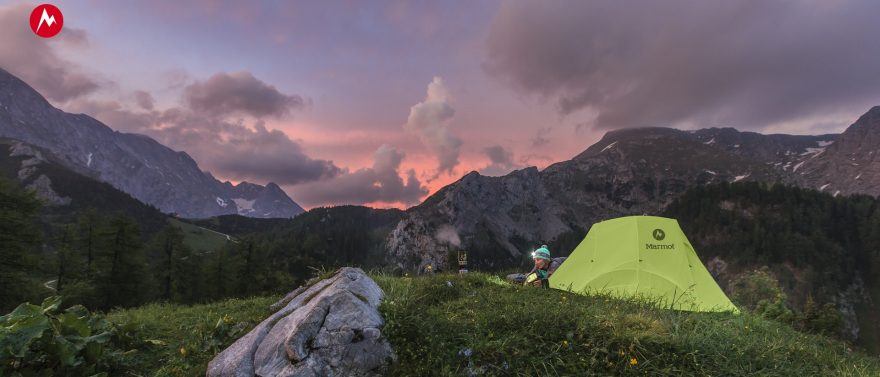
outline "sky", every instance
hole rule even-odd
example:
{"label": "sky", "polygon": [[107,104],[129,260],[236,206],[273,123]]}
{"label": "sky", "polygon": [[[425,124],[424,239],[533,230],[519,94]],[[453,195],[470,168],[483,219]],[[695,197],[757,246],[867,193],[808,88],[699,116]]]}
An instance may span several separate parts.
{"label": "sky", "polygon": [[612,129],[657,126],[683,128],[728,127],[766,133],[816,134],[841,132],[869,107],[880,104],[880,27],[880,1],[547,1],[188,1],[55,1],[64,15],[64,30],[51,40],[37,37],[29,30],[28,17],[36,3],[0,0],[0,66],[23,79],[63,111],[88,114],[117,130],[149,135],[172,149],[185,151],[216,178],[234,182],[277,183],[303,207],[349,204],[407,208],[471,171],[496,176],[529,166],[544,167],[577,155]]}

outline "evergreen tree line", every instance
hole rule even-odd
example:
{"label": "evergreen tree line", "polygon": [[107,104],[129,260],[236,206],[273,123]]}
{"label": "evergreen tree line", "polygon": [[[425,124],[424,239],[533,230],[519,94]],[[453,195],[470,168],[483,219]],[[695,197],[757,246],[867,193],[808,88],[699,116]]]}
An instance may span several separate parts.
{"label": "evergreen tree line", "polygon": [[[379,210],[354,206],[315,209],[292,219],[269,223],[239,218],[233,228],[247,229],[250,233],[216,251],[196,251],[188,246],[182,230],[170,224],[151,235],[143,236],[139,222],[126,213],[110,213],[90,209],[80,210],[70,222],[51,225],[45,233],[38,222],[42,205],[32,194],[8,182],[0,181],[0,309],[9,310],[24,301],[38,302],[47,295],[60,293],[68,304],[81,303],[92,309],[133,306],[155,301],[194,303],[229,297],[288,291],[312,275],[314,267],[332,268],[343,264],[374,268],[395,265],[384,253],[385,238],[404,213],[398,210]],[[767,186],[751,182],[695,187],[669,206],[663,215],[677,218],[705,261],[717,255],[743,269],[787,263],[816,270],[813,295],[822,302],[849,284],[857,271],[864,277],[872,276],[871,266],[880,254],[880,206],[875,198],[864,196],[835,197],[815,191],[777,185]]]}
{"label": "evergreen tree line", "polygon": [[[866,195],[835,196],[817,191],[788,186],[756,183],[725,184],[696,187],[690,190],[667,208],[665,215],[678,219],[683,229],[705,261],[718,256],[737,268],[751,268],[755,266],[788,264],[814,272],[812,284],[816,289],[809,293],[819,299],[826,300],[851,284],[856,275],[869,279],[874,276],[873,266],[880,256],[880,204],[877,199]],[[794,281],[783,281],[791,288]]]}
{"label": "evergreen tree line", "polygon": [[184,303],[206,302],[223,298],[288,292],[320,270],[349,265],[371,268],[386,266],[384,247],[385,237],[404,213],[398,210],[382,210],[353,206],[314,209],[291,220],[248,219],[240,216],[193,221],[201,226],[214,227],[217,222],[239,232],[236,240],[217,250],[201,251],[189,247],[184,231],[170,223],[146,236],[142,231],[144,225],[126,211],[109,212],[90,208],[78,209],[64,221],[45,215],[49,210],[30,192],[11,182],[0,179],[0,291],[0,310],[7,312],[22,302],[39,302],[46,296],[60,294],[64,299],[64,306],[82,304],[90,309],[105,310],[116,307],[129,307],[157,301]]}
{"label": "evergreen tree line", "polygon": [[185,237],[182,229],[169,224],[149,240],[141,241],[137,223],[126,214],[117,214],[108,220],[92,217],[88,211],[73,228],[73,233],[66,232],[58,244],[56,273],[57,291],[65,300],[65,304],[81,303],[87,307],[103,309],[133,306],[156,301],[183,303],[205,302],[234,296],[239,297],[289,290],[306,274],[297,279],[283,271],[284,266],[271,262],[264,248],[254,242],[251,236],[218,250],[194,252],[184,241]]}
{"label": "evergreen tree line", "polygon": [[145,239],[136,220],[126,213],[105,214],[92,209],[82,210],[73,223],[51,225],[51,231],[43,232],[39,217],[43,206],[34,194],[0,179],[0,293],[0,309],[7,312],[22,302],[40,302],[43,297],[55,294],[63,295],[65,305],[82,304],[91,309],[109,309],[115,307],[128,307],[156,301],[187,303],[203,302],[233,296],[244,296],[290,289],[299,280],[283,271],[286,264],[272,263],[264,249],[248,236],[219,250],[208,252],[195,252],[185,243],[183,230],[169,224],[154,235]]}

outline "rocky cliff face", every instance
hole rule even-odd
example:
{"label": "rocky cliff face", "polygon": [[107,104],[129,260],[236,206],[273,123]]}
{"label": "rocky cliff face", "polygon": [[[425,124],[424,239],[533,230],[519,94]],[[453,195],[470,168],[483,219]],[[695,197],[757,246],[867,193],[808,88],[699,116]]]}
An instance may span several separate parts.
{"label": "rocky cliff face", "polygon": [[[233,185],[228,182],[223,183],[228,189],[229,194],[232,198],[238,210],[238,214],[250,217],[292,217],[300,213],[304,212],[304,209],[287,196],[285,192],[277,185],[271,182],[265,186],[255,184],[247,182],[242,182],[237,185]],[[278,210],[283,208],[283,212]]]}
{"label": "rocky cliff face", "polygon": [[841,194],[845,195],[858,193],[876,196],[880,195],[880,106],[876,106],[863,115],[831,144],[804,160],[794,177],[794,181],[803,186],[813,188],[836,195]]}
{"label": "rocky cliff face", "polygon": [[0,179],[6,179],[31,190],[44,202],[38,221],[50,229],[56,224],[72,223],[86,209],[95,210],[101,216],[111,216],[120,212],[125,213],[136,219],[145,238],[154,234],[167,224],[167,215],[121,191],[109,184],[70,169],[51,151],[13,139],[0,138]]}
{"label": "rocky cliff face", "polygon": [[388,247],[400,266],[404,268],[424,267],[429,264],[433,266],[444,266],[449,253],[467,248],[472,265],[491,267],[499,267],[518,263],[522,257],[521,250],[536,239],[549,238],[571,229],[564,218],[565,211],[546,189],[541,175],[536,168],[526,168],[502,177],[486,177],[473,172],[435,194],[422,204],[410,210],[404,220],[400,221],[389,237]]}
{"label": "rocky cliff face", "polygon": [[152,205],[167,213],[175,212],[181,216],[197,218],[240,213],[238,201],[251,206],[243,214],[256,217],[291,217],[302,212],[302,208],[297,205],[274,184],[265,187],[249,184],[245,194],[239,192],[244,190],[221,183],[209,174],[202,171],[191,157],[184,152],[176,152],[143,135],[120,133],[84,114],[69,114],[53,107],[38,93],[19,79],[0,68],[0,136],[18,140],[51,151],[70,169],[93,177],[108,183],[144,202]]}
{"label": "rocky cliff face", "polygon": [[541,171],[530,167],[502,177],[486,177],[473,172],[429,197],[424,203],[411,209],[387,239],[388,250],[403,269],[417,269],[429,265],[443,265],[449,251],[468,250],[472,263],[482,267],[514,266],[526,258],[526,251],[573,231],[582,234],[595,222],[619,216],[658,213],[689,188],[712,183],[748,181],[795,184],[837,194],[863,193],[880,196],[880,143],[880,107],[875,107],[841,135],[798,136],[794,135],[766,135],[727,128],[704,129],[690,132],[666,128],[625,129],[609,132],[598,142],[571,160],[554,164]]}

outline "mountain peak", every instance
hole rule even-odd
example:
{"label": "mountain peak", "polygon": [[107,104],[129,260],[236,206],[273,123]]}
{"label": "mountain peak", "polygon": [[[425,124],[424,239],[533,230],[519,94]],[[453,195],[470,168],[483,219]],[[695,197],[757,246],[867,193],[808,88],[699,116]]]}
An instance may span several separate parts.
{"label": "mountain peak", "polygon": [[[56,108],[29,85],[6,70],[0,69],[0,136],[21,141],[53,152],[66,167],[78,172],[82,171],[109,184],[143,202],[154,206],[162,211],[177,213],[183,217],[200,218],[241,212],[237,203],[232,204],[236,194],[230,184],[222,183],[209,173],[200,169],[196,161],[187,152],[171,150],[148,136],[115,131],[101,122],[83,114],[70,114]],[[254,189],[237,191],[254,191],[252,197],[261,199],[253,203],[254,209],[248,216],[287,218],[304,211],[282,191],[255,185]]]}
{"label": "mountain peak", "polygon": [[880,142],[880,106],[874,106],[859,118],[841,134],[841,144],[852,144],[867,147],[875,148]]}
{"label": "mountain peak", "polygon": [[608,131],[600,140],[572,159],[577,160],[592,157],[600,154],[603,152],[616,147],[622,147],[633,144],[655,143],[658,139],[675,140],[693,139],[690,134],[684,131],[672,128],[660,127],[644,127],[640,128],[627,128]]}
{"label": "mountain peak", "polygon": [[51,106],[47,100],[34,89],[22,80],[0,67],[0,88],[4,88],[0,93],[0,100],[6,105],[16,107],[28,104],[35,104],[39,106]]}
{"label": "mountain peak", "polygon": [[868,127],[880,129],[880,106],[874,106],[861,116],[859,118],[852,126],[860,125]]}

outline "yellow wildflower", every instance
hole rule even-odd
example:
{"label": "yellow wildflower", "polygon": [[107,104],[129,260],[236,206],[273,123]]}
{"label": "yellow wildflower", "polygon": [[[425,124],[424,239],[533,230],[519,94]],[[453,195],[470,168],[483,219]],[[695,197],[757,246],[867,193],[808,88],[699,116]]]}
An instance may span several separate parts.
{"label": "yellow wildflower", "polygon": [[637,358],[633,357],[630,360],[629,364],[632,366],[634,366],[638,364],[638,362]]}
{"label": "yellow wildflower", "polygon": [[185,347],[181,347],[180,350],[179,350],[182,356],[186,357],[187,353],[187,351]]}

